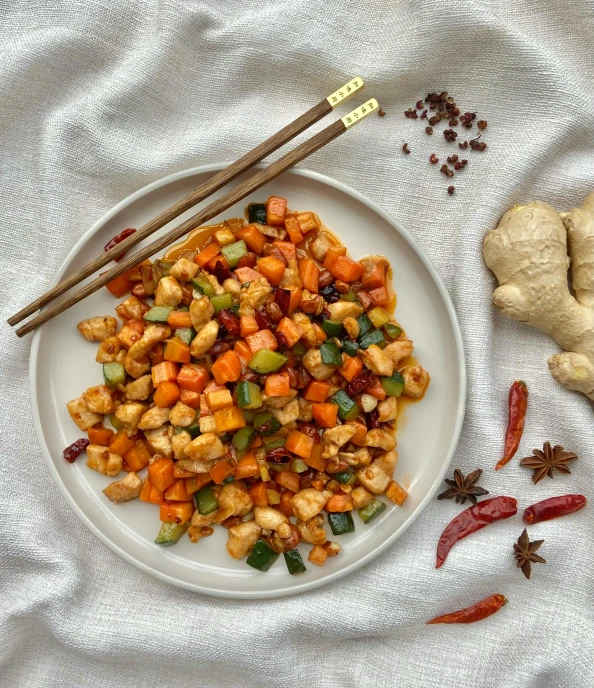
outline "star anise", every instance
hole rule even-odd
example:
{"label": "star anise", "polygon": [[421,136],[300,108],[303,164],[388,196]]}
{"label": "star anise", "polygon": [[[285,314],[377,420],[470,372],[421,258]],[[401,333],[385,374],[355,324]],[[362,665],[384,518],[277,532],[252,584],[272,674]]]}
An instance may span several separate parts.
{"label": "star anise", "polygon": [[545,540],[539,540],[530,542],[526,528],[524,529],[517,541],[513,546],[514,552],[514,556],[517,562],[517,567],[521,569],[526,578],[530,580],[531,570],[531,563],[546,563],[545,559],[535,553],[540,547]]}
{"label": "star anise", "polygon": [[454,469],[454,479],[444,479],[449,489],[438,495],[438,500],[455,498],[456,503],[464,504],[468,498],[473,505],[477,503],[476,497],[488,494],[488,491],[476,485],[482,473],[482,469],[478,469],[472,472],[465,478],[459,469]]}
{"label": "star anise", "polygon": [[520,461],[520,465],[534,470],[532,478],[534,485],[546,476],[553,479],[553,472],[555,469],[560,472],[571,473],[567,465],[571,461],[578,459],[575,453],[567,451],[560,445],[551,446],[551,443],[547,441],[543,446],[543,450],[533,449],[533,456],[524,458]]}

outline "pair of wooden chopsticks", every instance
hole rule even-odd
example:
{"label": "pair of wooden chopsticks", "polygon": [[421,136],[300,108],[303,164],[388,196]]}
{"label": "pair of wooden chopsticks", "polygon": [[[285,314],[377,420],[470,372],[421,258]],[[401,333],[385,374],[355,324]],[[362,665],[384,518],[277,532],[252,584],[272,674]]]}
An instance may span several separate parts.
{"label": "pair of wooden chopsticks", "polygon": [[[306,112],[258,146],[212,177],[196,190],[144,225],[136,232],[63,281],[7,320],[10,325],[14,326],[119,256],[194,205],[202,201],[328,114],[334,107],[363,88],[364,83],[361,78],[355,78]],[[234,188],[159,239],[144,247],[60,302],[49,307],[16,331],[17,336],[22,337],[96,291],[140,263],[233,205],[345,132],[348,128],[378,108],[378,102],[372,98],[344,117],[336,121],[313,137]]]}

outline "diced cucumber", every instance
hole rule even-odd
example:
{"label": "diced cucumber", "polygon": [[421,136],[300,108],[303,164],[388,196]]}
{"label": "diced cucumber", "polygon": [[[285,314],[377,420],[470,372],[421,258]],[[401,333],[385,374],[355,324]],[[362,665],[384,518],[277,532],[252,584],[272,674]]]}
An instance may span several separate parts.
{"label": "diced cucumber", "polygon": [[304,564],[300,554],[298,550],[291,550],[284,553],[284,557],[288,570],[291,575],[294,575],[305,572],[307,570]]}
{"label": "diced cucumber", "polygon": [[248,364],[250,369],[260,374],[266,374],[274,372],[284,365],[288,359],[286,356],[271,350],[262,348],[256,351],[256,352]]}
{"label": "diced cucumber", "polygon": [[196,334],[195,330],[191,327],[187,328],[178,328],[174,330],[174,336],[180,339],[184,344],[190,345]]}
{"label": "diced cucumber", "polygon": [[364,335],[359,337],[359,344],[362,349],[367,349],[371,344],[380,345],[385,342],[385,338],[383,334],[380,330],[374,330],[369,332]]}
{"label": "diced cucumber", "polygon": [[341,294],[341,299],[344,301],[353,302],[357,301],[357,293],[352,289],[351,289],[345,294]]}
{"label": "diced cucumber", "polygon": [[281,427],[280,423],[268,410],[260,413],[256,414],[253,421],[255,430],[262,436],[269,436],[279,431]]}
{"label": "diced cucumber", "polygon": [[359,408],[355,401],[349,397],[344,390],[340,390],[332,397],[332,401],[337,404],[339,408],[338,415],[343,420],[355,420],[359,414]]}
{"label": "diced cucumber", "polygon": [[154,542],[159,545],[164,546],[171,546],[177,543],[185,532],[186,532],[189,526],[188,522],[183,524],[167,523],[162,523],[160,530]]}
{"label": "diced cucumber", "polygon": [[103,374],[106,385],[111,388],[116,388],[119,384],[124,384],[126,377],[125,369],[123,364],[118,362],[110,362],[103,364]]}
{"label": "diced cucumber", "polygon": [[247,252],[247,248],[244,240],[240,240],[222,247],[221,252],[226,259],[230,267],[234,268],[237,264],[240,258],[244,256]]}
{"label": "diced cucumber", "polygon": [[388,323],[384,325],[384,329],[386,333],[390,338],[395,339],[399,337],[402,333],[402,329],[398,326],[392,323]]}
{"label": "diced cucumber", "polygon": [[207,515],[215,511],[218,507],[218,502],[211,488],[208,485],[201,488],[201,489],[194,493],[194,500],[199,513],[203,515]]}
{"label": "diced cucumber", "polygon": [[209,282],[207,278],[201,275],[198,275],[190,281],[194,288],[198,290],[204,295],[209,296],[214,296],[215,292],[213,285]]}
{"label": "diced cucumber", "polygon": [[372,328],[372,324],[367,315],[363,314],[357,318],[357,320],[360,329],[359,336],[360,337],[364,335]]}
{"label": "diced cucumber", "polygon": [[259,203],[252,203],[247,206],[248,218],[248,222],[253,223],[266,224],[266,205]]}
{"label": "diced cucumber", "polygon": [[350,482],[354,482],[355,478],[355,474],[347,470],[337,473],[333,474],[333,478],[342,484],[349,484]]}
{"label": "diced cucumber", "polygon": [[200,428],[199,423],[195,422],[194,422],[189,426],[181,429],[186,431],[190,434],[193,439],[200,435]]}
{"label": "diced cucumber", "polygon": [[254,409],[262,406],[262,396],[260,387],[255,383],[248,381],[243,381],[238,384],[236,389],[237,395],[237,402],[240,408],[247,409]]}
{"label": "diced cucumber", "polygon": [[309,467],[308,466],[303,459],[299,458],[293,458],[291,464],[291,470],[296,473],[301,473],[307,471]]}
{"label": "diced cucumber", "polygon": [[359,344],[345,337],[341,342],[342,350],[352,357],[355,357],[359,348]]}
{"label": "diced cucumber", "polygon": [[111,414],[109,417],[109,421],[112,426],[116,431],[120,431],[124,429],[124,425],[122,421],[119,420],[115,414]]}
{"label": "diced cucumber", "polygon": [[272,549],[264,540],[258,540],[247,559],[246,563],[250,566],[260,571],[264,572],[268,571],[278,558],[279,554]]}
{"label": "diced cucumber", "polygon": [[396,371],[392,376],[388,377],[380,377],[381,384],[385,391],[388,396],[398,397],[401,395],[404,385],[404,379],[402,375]]}
{"label": "diced cucumber", "polygon": [[343,328],[342,322],[336,322],[329,320],[324,320],[322,324],[322,328],[327,335],[332,338],[334,337],[338,337],[341,335]]}
{"label": "diced cucumber", "polygon": [[297,341],[295,345],[292,347],[292,351],[294,354],[298,359],[303,357],[307,351],[304,344],[300,341]]}
{"label": "diced cucumber", "polygon": [[355,526],[350,512],[341,512],[337,513],[328,513],[328,522],[334,535],[339,535],[356,531],[355,530]]}
{"label": "diced cucumber", "polygon": [[286,438],[282,438],[278,437],[268,442],[265,441],[264,445],[264,449],[267,451],[277,448],[285,446]]}
{"label": "diced cucumber", "polygon": [[144,320],[151,322],[167,322],[167,319],[170,313],[175,310],[174,307],[166,306],[153,306],[144,316]]}
{"label": "diced cucumber", "polygon": [[390,321],[390,316],[385,310],[378,306],[368,311],[367,315],[372,323],[376,328],[380,328]]}
{"label": "diced cucumber", "polygon": [[320,352],[323,363],[329,366],[339,367],[343,364],[341,353],[338,347],[334,341],[329,339],[323,342],[320,347]]}
{"label": "diced cucumber", "polygon": [[254,428],[246,425],[246,426],[240,429],[235,433],[233,437],[232,442],[233,447],[237,450],[243,450],[247,449],[256,437],[256,432]]}
{"label": "diced cucumber", "polygon": [[231,292],[226,292],[216,295],[210,296],[210,301],[214,309],[215,314],[224,309],[230,309],[233,304],[233,297]]}
{"label": "diced cucumber", "polygon": [[362,520],[366,523],[370,522],[372,520],[380,514],[386,509],[386,504],[378,499],[375,499],[363,508],[359,509],[358,513]]}

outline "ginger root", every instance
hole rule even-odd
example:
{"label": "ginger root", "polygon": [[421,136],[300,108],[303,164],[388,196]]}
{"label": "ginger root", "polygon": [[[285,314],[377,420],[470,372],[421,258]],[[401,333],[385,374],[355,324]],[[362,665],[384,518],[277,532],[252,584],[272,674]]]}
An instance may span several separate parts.
{"label": "ginger root", "polygon": [[[500,285],[493,294],[492,300],[495,307],[508,317],[528,324],[552,336],[565,352],[549,357],[548,364],[550,372],[559,383],[569,389],[579,391],[594,400],[594,192],[585,199],[582,207],[561,214],[552,207],[539,201],[515,207],[504,214],[495,230],[488,232],[483,242],[483,256],[487,266],[493,271]],[[568,270],[570,265],[574,297],[568,285]]]}

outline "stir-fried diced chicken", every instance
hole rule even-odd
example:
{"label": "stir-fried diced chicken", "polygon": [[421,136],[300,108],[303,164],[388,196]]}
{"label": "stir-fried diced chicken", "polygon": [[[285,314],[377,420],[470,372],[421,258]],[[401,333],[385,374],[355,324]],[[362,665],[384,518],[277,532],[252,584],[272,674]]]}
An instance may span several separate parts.
{"label": "stir-fried diced chicken", "polygon": [[404,380],[403,394],[414,398],[418,398],[422,396],[429,382],[429,374],[419,365],[408,366],[400,370]]}
{"label": "stir-fried diced chicken", "polygon": [[360,350],[359,353],[364,364],[372,373],[383,376],[391,376],[394,371],[394,364],[391,358],[378,346],[374,344],[369,346],[366,350]]}
{"label": "stir-fried diced chicken", "polygon": [[187,458],[196,459],[203,461],[212,461],[225,455],[225,449],[219,437],[213,433],[206,433],[195,438],[185,449]]}
{"label": "stir-fried diced chicken", "polygon": [[115,317],[109,316],[99,316],[81,321],[77,326],[77,328],[83,337],[88,341],[103,341],[108,338],[114,336],[117,330],[117,321]]}
{"label": "stir-fried diced chicken", "polygon": [[379,415],[377,420],[380,422],[388,422],[397,419],[398,413],[398,402],[396,397],[385,397],[387,398],[377,403],[377,407]]}
{"label": "stir-fried diced chicken", "polygon": [[324,442],[329,443],[333,443],[341,447],[349,441],[354,435],[356,431],[354,427],[346,424],[344,425],[340,425],[330,429],[326,429],[324,432]]}
{"label": "stir-fried diced chicken", "polygon": [[197,358],[203,355],[212,347],[216,340],[219,329],[218,321],[210,321],[205,325],[192,341],[191,346],[191,355]]}
{"label": "stir-fried diced chicken", "polygon": [[110,414],[114,412],[115,408],[111,389],[105,385],[99,385],[97,386],[88,388],[84,395],[86,404],[89,411],[98,414]]}
{"label": "stir-fried diced chicken", "polygon": [[326,531],[324,528],[324,519],[322,515],[318,514],[307,521],[297,520],[297,528],[303,541],[315,545],[321,545],[325,543],[327,539]]}
{"label": "stir-fried diced chicken", "polygon": [[321,512],[325,504],[332,495],[329,490],[320,491],[314,488],[306,488],[296,493],[291,500],[294,512],[298,519],[304,521],[308,521]]}
{"label": "stir-fried diced chicken", "polygon": [[265,277],[253,280],[247,287],[242,287],[240,295],[240,303],[239,316],[245,316],[254,315],[255,311],[264,304],[272,290],[271,286]]}
{"label": "stir-fried diced chicken", "polygon": [[183,431],[178,433],[174,433],[171,439],[171,445],[174,456],[176,460],[184,459],[186,455],[185,454],[185,448],[192,440],[191,435],[187,431]]}
{"label": "stir-fried diced chicken", "polygon": [[335,369],[323,363],[319,349],[310,348],[303,357],[302,361],[304,366],[315,379],[322,381],[327,379],[332,376],[335,371]]}
{"label": "stir-fried diced chicken", "polygon": [[110,501],[116,504],[134,499],[138,497],[142,489],[143,483],[142,479],[134,472],[130,472],[126,477],[118,481],[114,481],[107,487],[103,491]]}
{"label": "stir-fried diced chicken", "polygon": [[172,276],[167,276],[160,280],[155,293],[155,306],[177,306],[183,299],[183,291],[178,281]]}
{"label": "stir-fried diced chicken", "polygon": [[144,430],[145,437],[151,448],[156,452],[170,459],[173,455],[172,442],[171,426],[167,425],[163,425],[153,429]]}
{"label": "stir-fried diced chicken", "polygon": [[100,364],[116,361],[120,352],[121,347],[119,342],[115,336],[111,336],[100,342],[95,359]]}
{"label": "stir-fried diced chicken", "polygon": [[368,491],[374,494],[382,494],[387,488],[390,481],[390,476],[385,473],[385,472],[377,461],[373,461],[369,466],[362,467],[356,470],[357,479]]}
{"label": "stir-fried diced chicken", "polygon": [[331,315],[331,320],[337,322],[341,322],[350,317],[357,318],[363,313],[363,309],[357,302],[339,301],[332,304],[328,304],[327,308]]}
{"label": "stir-fried diced chicken", "polygon": [[288,537],[290,533],[289,521],[286,515],[274,508],[269,506],[263,507],[254,507],[254,519],[256,523],[264,529],[277,531],[281,537]]}
{"label": "stir-fried diced chicken", "polygon": [[204,296],[199,299],[194,299],[190,305],[189,310],[192,326],[198,334],[211,320],[214,313],[214,308],[210,300],[207,296]]}
{"label": "stir-fried diced chicken", "polygon": [[262,532],[262,528],[254,521],[247,521],[234,526],[230,527],[228,531],[228,539],[226,547],[227,551],[232,558],[236,559],[240,559],[249,554],[259,538]]}
{"label": "stir-fried diced chicken", "polygon": [[277,408],[269,407],[271,412],[282,425],[286,425],[291,422],[295,421],[299,418],[300,410],[298,399],[293,399],[281,408]]}
{"label": "stir-fried diced chicken", "polygon": [[149,373],[128,383],[125,387],[125,392],[127,399],[142,401],[147,399],[153,391],[152,377]]}
{"label": "stir-fried diced chicken", "polygon": [[86,431],[91,427],[103,421],[103,416],[99,414],[89,411],[83,394],[78,398],[67,403],[67,409],[71,418],[82,431]]}
{"label": "stir-fried diced chicken", "polygon": [[232,516],[243,516],[249,513],[253,506],[253,502],[248,491],[243,482],[239,481],[235,481],[232,483],[223,485],[221,490],[217,498],[218,504],[217,514],[215,519],[217,523],[221,523],[228,518]]}
{"label": "stir-fried diced chicken", "polygon": [[199,269],[198,265],[192,261],[188,260],[187,258],[181,257],[171,267],[168,274],[180,282],[187,283],[195,276]]}
{"label": "stir-fried diced chicken", "polygon": [[411,355],[414,349],[413,342],[406,338],[394,340],[384,348],[384,353],[388,355],[392,360],[396,368],[400,362],[400,361]]}
{"label": "stir-fried diced chicken", "polygon": [[172,409],[169,416],[169,420],[172,425],[176,427],[187,427],[193,423],[197,412],[192,408],[179,401],[178,401]]}
{"label": "stir-fried diced chicken", "polygon": [[115,477],[121,472],[123,460],[120,455],[110,452],[108,447],[90,444],[86,447],[87,459],[86,464],[89,468],[109,477]]}
{"label": "stir-fried diced chicken", "polygon": [[387,451],[394,449],[396,445],[396,439],[393,433],[388,430],[381,428],[377,428],[369,431],[366,435],[364,442],[363,441],[364,446],[378,447]]}
{"label": "stir-fried diced chicken", "polygon": [[319,232],[316,238],[311,245],[311,250],[314,257],[318,262],[323,263],[329,248],[333,245],[328,238],[327,233],[323,232]]}
{"label": "stir-fried diced chicken", "polygon": [[157,428],[161,426],[169,420],[171,409],[169,408],[162,408],[155,406],[144,413],[137,426],[139,430],[148,430]]}
{"label": "stir-fried diced chicken", "polygon": [[117,409],[115,413],[116,417],[123,425],[125,430],[131,434],[135,432],[142,416],[146,412],[147,406],[139,402],[126,402]]}

